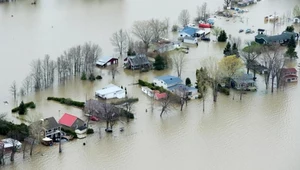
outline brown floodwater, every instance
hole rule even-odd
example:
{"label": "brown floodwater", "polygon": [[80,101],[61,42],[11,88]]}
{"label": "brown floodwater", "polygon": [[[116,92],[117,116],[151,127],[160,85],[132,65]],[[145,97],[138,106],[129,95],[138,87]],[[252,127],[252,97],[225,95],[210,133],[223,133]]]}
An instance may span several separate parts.
{"label": "brown floodwater", "polygon": [[[6,157],[6,164],[0,168],[5,170],[12,169],[162,169],[253,170],[295,170],[300,169],[299,157],[300,153],[300,109],[299,100],[300,88],[298,83],[287,85],[284,89],[271,93],[266,91],[262,77],[258,77],[257,83],[259,91],[245,94],[240,102],[238,94],[232,92],[230,96],[219,94],[218,103],[213,103],[211,93],[207,96],[206,111],[202,113],[202,100],[191,100],[181,113],[177,108],[160,118],[158,104],[152,114],[150,110],[150,99],[136,86],[130,85],[140,79],[152,81],[153,77],[165,74],[175,74],[175,70],[155,71],[140,73],[122,69],[120,62],[120,74],[113,80],[106,69],[96,69],[97,73],[102,75],[103,79],[92,83],[82,81],[77,78],[70,80],[63,84],[18,99],[18,101],[35,101],[37,108],[29,111],[29,115],[53,116],[58,119],[62,114],[67,112],[85,119],[84,115],[81,110],[45,100],[49,96],[66,97],[81,101],[94,97],[94,91],[110,83],[127,87],[129,97],[139,97],[139,102],[134,106],[135,119],[128,123],[120,122],[115,126],[116,130],[113,134],[104,134],[104,124],[92,123],[95,133],[85,139],[62,143],[63,152],[58,154],[58,144],[51,147],[39,146],[35,148],[33,156],[23,159],[21,152],[16,155],[16,160],[12,164]],[[163,19],[169,16],[171,25],[177,22],[177,16],[183,8],[190,10],[191,16],[195,16],[196,5],[201,5],[202,1],[190,0],[186,1],[130,0],[51,0],[40,0],[36,6],[30,5],[30,1],[20,1],[0,4],[0,74],[2,79],[0,83],[0,113],[7,113],[7,118],[16,123],[22,122],[10,110],[15,105],[9,92],[9,85],[15,80],[20,88],[22,80],[30,73],[30,62],[34,59],[43,58],[45,54],[49,54],[54,60],[65,50],[75,45],[90,41],[100,45],[104,55],[113,55],[113,49],[109,40],[111,34],[121,28],[129,29],[134,21],[155,18]],[[235,19],[216,18],[216,25],[221,27],[234,37],[241,37],[244,42],[254,39],[254,34],[237,33],[239,29],[250,29],[264,28],[271,34],[278,33],[285,29],[286,23],[276,26],[274,30],[271,23],[264,23],[264,16],[276,13],[280,16],[291,11],[297,0],[264,0],[255,5],[248,7],[248,12]],[[195,70],[201,66],[201,60],[209,56],[222,57],[222,52],[225,44],[200,42],[198,48],[191,48],[187,55],[188,61],[182,75],[183,78],[189,77],[195,83]],[[213,0],[208,2],[208,7],[211,12],[220,8],[223,0]],[[124,132],[119,132],[118,127],[125,127]],[[169,39],[175,39],[176,35],[170,34]],[[2,101],[9,101],[10,105],[4,105]],[[296,31],[300,31],[296,26]]]}

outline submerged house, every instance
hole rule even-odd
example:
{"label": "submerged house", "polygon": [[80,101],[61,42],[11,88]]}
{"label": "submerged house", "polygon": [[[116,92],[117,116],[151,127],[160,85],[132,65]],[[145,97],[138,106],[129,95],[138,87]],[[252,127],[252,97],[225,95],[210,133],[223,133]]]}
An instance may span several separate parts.
{"label": "submerged house", "polygon": [[79,127],[86,126],[86,123],[82,120],[75,116],[67,113],[65,113],[59,120],[59,124],[64,128],[71,130],[73,130],[73,131],[79,128]]}
{"label": "submerged house", "polygon": [[105,87],[101,89],[96,91],[95,94],[96,97],[99,97],[103,99],[107,99],[118,98],[118,99],[125,98],[126,96],[126,91],[118,86],[117,86],[113,84],[110,84]]}
{"label": "submerged house", "polygon": [[198,39],[194,37],[184,37],[182,41],[183,43],[194,44],[197,46],[198,46]]}
{"label": "submerged house", "polygon": [[262,44],[273,44],[275,43],[280,44],[284,44],[288,43],[292,36],[297,40],[299,36],[299,34],[298,33],[285,31],[278,35],[269,36],[265,34],[263,34],[263,31],[258,31],[258,35],[255,36],[255,42]]}
{"label": "submerged house", "polygon": [[35,128],[36,126],[40,126],[42,130],[40,131],[43,133],[43,137],[46,138],[46,137],[54,140],[60,137],[61,133],[61,127],[58,123],[54,117],[50,117],[48,118],[42,119],[38,121],[32,123],[29,127],[30,128]]}
{"label": "submerged house", "polygon": [[[198,94],[197,89],[193,87],[189,87],[183,84],[182,85],[183,81],[180,78],[175,76],[166,75],[164,76],[160,76],[153,79],[153,84],[156,86],[160,86],[167,90],[180,96],[184,96],[187,95],[191,98],[196,98],[197,94]],[[184,93],[186,94],[183,94]]]}
{"label": "submerged house", "polygon": [[183,28],[179,33],[179,38],[190,37],[200,37],[201,35],[199,33],[200,29],[198,28],[186,26],[186,27]]}
{"label": "submerged house", "polygon": [[231,86],[236,89],[238,90],[255,91],[257,90],[257,88],[255,84],[255,82],[253,78],[253,75],[251,74],[242,74],[244,75],[236,76],[234,77],[231,82]]}
{"label": "submerged house", "polygon": [[124,59],[124,66],[125,68],[134,70],[141,69],[149,69],[151,68],[151,64],[146,55],[144,54],[138,54],[135,56],[129,56]]}
{"label": "submerged house", "polygon": [[157,90],[153,90],[145,86],[142,86],[141,88],[142,92],[143,92],[149,96],[155,98],[153,99],[158,100],[164,98],[168,97],[167,96],[167,93],[163,92],[161,94],[161,92]]}
{"label": "submerged house", "polygon": [[96,63],[97,66],[103,67],[115,64],[119,63],[118,62],[118,58],[110,56],[104,56],[100,58]]}
{"label": "submerged house", "polygon": [[283,68],[282,71],[282,77],[284,82],[296,82],[298,81],[297,70],[294,68]]}

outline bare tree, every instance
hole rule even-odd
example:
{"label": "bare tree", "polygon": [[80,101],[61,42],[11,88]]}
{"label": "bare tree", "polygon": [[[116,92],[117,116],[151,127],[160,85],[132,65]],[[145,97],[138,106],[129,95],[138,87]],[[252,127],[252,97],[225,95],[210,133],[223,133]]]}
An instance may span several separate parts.
{"label": "bare tree", "polygon": [[183,9],[180,13],[178,19],[179,23],[184,27],[185,26],[187,26],[190,21],[190,15],[187,9]]}
{"label": "bare tree", "polygon": [[148,51],[149,45],[151,41],[153,38],[153,33],[151,29],[148,28],[151,28],[149,21],[135,21],[132,28],[132,33],[138,38],[145,44],[145,50]]}
{"label": "bare tree", "polygon": [[10,92],[12,95],[15,101],[17,98],[17,88],[16,81],[13,81],[13,82],[10,87]]}
{"label": "bare tree", "polygon": [[26,94],[28,95],[32,88],[32,77],[31,76],[27,76],[23,81],[22,86],[25,91]]}
{"label": "bare tree", "polygon": [[128,46],[128,36],[127,32],[121,29],[120,30],[114,33],[113,34],[111,38],[110,39],[110,40],[112,44],[116,49],[115,50],[119,52],[119,53],[121,57],[126,50],[127,50]]}
{"label": "bare tree", "polygon": [[224,4],[226,8],[229,7],[230,7],[232,0],[224,0]]}
{"label": "bare tree", "polygon": [[30,124],[29,129],[29,137],[27,138],[27,142],[30,143],[30,155],[32,155],[35,142],[37,141],[40,142],[40,137],[39,139],[41,132],[42,132],[44,127],[48,125],[47,124],[48,122],[43,120],[40,114],[39,115],[35,114],[37,115],[31,115],[28,117],[28,121],[32,123]]}
{"label": "bare tree", "polygon": [[277,90],[280,86],[282,76],[281,78],[282,67],[283,68],[285,64],[285,59],[283,53],[283,51],[279,51],[279,54],[275,56],[274,57],[274,62],[272,71],[271,76],[271,91],[273,94],[274,88],[274,83],[276,77],[276,84]]}
{"label": "bare tree", "polygon": [[149,21],[149,25],[152,32],[153,37],[153,41],[158,42],[158,41],[161,37],[166,35],[168,30],[168,27],[164,21],[161,21],[157,19],[152,19]]}
{"label": "bare tree", "polygon": [[33,60],[31,64],[32,72],[33,84],[35,91],[40,90],[43,86],[42,82],[43,72],[42,67],[42,63],[40,59],[36,59],[38,60]]}
{"label": "bare tree", "polygon": [[172,59],[173,66],[175,69],[177,73],[177,76],[180,77],[181,77],[181,75],[186,63],[186,59],[185,55],[181,52],[175,52],[172,56],[171,55]]}
{"label": "bare tree", "polygon": [[236,44],[237,49],[240,49],[242,42],[242,41],[240,37],[234,37],[230,34],[229,33],[228,38],[228,39],[231,44]]}
{"label": "bare tree", "polygon": [[[266,69],[267,69],[264,74],[265,80],[266,89],[268,89],[269,83],[270,78],[273,71],[275,66],[275,62],[278,60],[276,59],[282,55],[283,55],[282,50],[282,48],[278,45],[274,45],[270,46],[264,46],[262,50],[263,50],[263,53],[262,60],[265,65]],[[273,92],[273,86],[274,80],[272,79],[272,87],[271,91]],[[275,79],[275,76],[274,77]]]}
{"label": "bare tree", "polygon": [[159,100],[159,103],[161,108],[160,117],[163,117],[161,116],[171,110],[174,103],[174,98],[172,94],[170,93],[168,93],[166,97]]}
{"label": "bare tree", "polygon": [[218,61],[219,60],[215,57],[207,57],[203,62],[203,66],[207,71],[207,75],[209,79],[209,82],[211,85],[213,93],[213,101],[216,102],[217,100],[218,85],[220,81],[221,77]]}
{"label": "bare tree", "polygon": [[109,73],[112,77],[112,79],[114,79],[117,73],[118,75],[119,73],[119,71],[117,65],[112,65],[109,69]]}
{"label": "bare tree", "polygon": [[207,91],[207,85],[209,82],[208,74],[206,68],[201,67],[199,70],[196,70],[196,79],[197,83],[198,91],[203,100],[203,113],[205,110],[205,102]]}
{"label": "bare tree", "polygon": [[207,11],[207,4],[205,1],[201,6],[197,6],[197,10],[196,12],[197,16],[195,20],[197,23],[201,20],[203,21],[207,21],[206,20],[208,16]]}

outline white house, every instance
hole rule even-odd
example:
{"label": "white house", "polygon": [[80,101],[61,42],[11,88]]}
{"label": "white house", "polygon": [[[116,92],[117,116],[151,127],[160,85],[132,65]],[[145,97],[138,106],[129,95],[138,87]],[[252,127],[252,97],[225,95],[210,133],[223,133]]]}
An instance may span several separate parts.
{"label": "white house", "polygon": [[142,92],[143,92],[149,96],[152,97],[154,96],[153,90],[152,90],[149,88],[145,86],[142,86],[141,88]]}
{"label": "white house", "polygon": [[153,82],[155,86],[160,86],[166,89],[169,87],[173,86],[177,84],[181,84],[183,81],[178,77],[167,75],[163,75],[165,76],[161,76],[154,78]]}
{"label": "white house", "polygon": [[104,99],[108,99],[117,98],[119,99],[124,98],[126,97],[126,93],[125,90],[113,84],[109,84],[109,85],[101,89],[96,91],[95,94],[96,96]]}
{"label": "white house", "polygon": [[110,56],[104,56],[100,58],[96,63],[97,67],[98,66],[104,67],[110,65],[119,63],[118,62],[118,58]]}
{"label": "white house", "polygon": [[182,41],[183,43],[194,44],[198,46],[198,39],[193,37],[184,37]]}

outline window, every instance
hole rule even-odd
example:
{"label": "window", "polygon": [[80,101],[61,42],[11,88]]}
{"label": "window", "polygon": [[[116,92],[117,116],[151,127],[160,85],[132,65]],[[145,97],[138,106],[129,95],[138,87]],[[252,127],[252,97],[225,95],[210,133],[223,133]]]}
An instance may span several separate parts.
{"label": "window", "polygon": [[295,78],[292,78],[292,80],[295,80]]}

